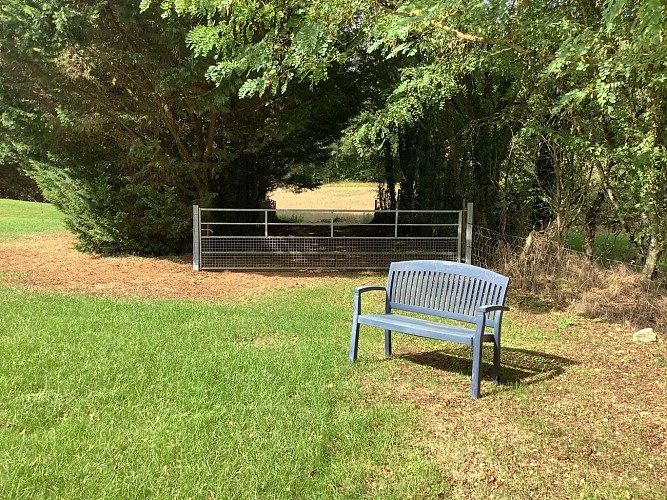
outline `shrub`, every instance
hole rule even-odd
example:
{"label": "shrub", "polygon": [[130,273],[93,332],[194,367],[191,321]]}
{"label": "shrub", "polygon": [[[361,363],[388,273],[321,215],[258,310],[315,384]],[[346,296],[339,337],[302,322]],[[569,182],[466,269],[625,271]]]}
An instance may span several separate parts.
{"label": "shrub", "polygon": [[186,201],[179,199],[175,188],[135,183],[123,183],[121,178],[112,183],[111,177],[90,175],[90,170],[82,169],[72,170],[55,168],[51,166],[35,165],[32,174],[37,181],[47,199],[65,214],[65,225],[79,238],[78,246],[81,250],[104,254],[126,254],[159,255],[182,253],[188,250],[190,242],[190,208]]}

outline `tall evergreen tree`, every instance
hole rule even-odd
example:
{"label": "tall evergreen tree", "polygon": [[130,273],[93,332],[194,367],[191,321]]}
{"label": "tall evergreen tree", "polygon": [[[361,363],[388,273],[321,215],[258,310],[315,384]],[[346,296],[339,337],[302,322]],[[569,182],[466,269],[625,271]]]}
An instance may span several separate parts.
{"label": "tall evergreen tree", "polygon": [[211,82],[207,76],[210,61],[187,48],[186,38],[195,25],[189,16],[163,18],[158,8],[141,12],[135,1],[103,2],[50,0],[45,2],[6,1],[0,14],[0,110],[3,114],[0,141],[25,163],[47,197],[65,212],[67,224],[79,238],[82,248],[101,252],[166,253],[186,250],[189,240],[190,205],[195,202],[205,206],[255,208],[268,191],[282,184],[310,187],[314,180],[292,172],[302,162],[321,161],[323,147],[340,128],[336,123],[346,120],[348,93],[332,80],[322,91],[328,99],[315,98],[306,82],[279,94],[238,98],[245,81],[234,73]]}

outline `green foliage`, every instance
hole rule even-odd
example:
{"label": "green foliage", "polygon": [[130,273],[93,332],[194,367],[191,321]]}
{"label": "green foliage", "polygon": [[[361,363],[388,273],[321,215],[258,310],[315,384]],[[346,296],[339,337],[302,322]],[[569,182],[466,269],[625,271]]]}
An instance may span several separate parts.
{"label": "green foliage", "polygon": [[[88,179],[78,178],[74,180],[62,171],[54,171],[48,168],[42,170],[36,169],[35,176],[45,188],[45,195],[65,214],[64,223],[79,239],[78,246],[81,250],[106,254],[143,254],[162,255],[187,251],[190,243],[189,234],[191,211],[179,199],[174,188],[158,189],[138,184],[111,186],[106,178]],[[58,180],[48,177],[58,175]]]}
{"label": "green foliage", "polygon": [[[68,226],[78,235],[83,249],[106,253],[182,253],[190,239],[190,205],[252,208],[279,184],[310,188],[315,180],[304,175],[305,166],[322,162],[324,149],[350,113],[345,90],[333,84],[323,88],[319,97],[310,94],[307,84],[262,97],[247,92],[252,83],[234,72],[209,81],[211,58],[202,50],[191,52],[186,43],[202,42],[186,8],[182,17],[164,16],[145,2],[142,14],[135,2],[64,2],[53,0],[41,3],[9,2],[2,12],[0,64],[0,143],[7,154],[20,159],[38,181],[45,195],[65,212]],[[265,24],[282,17],[260,5],[237,3],[239,16],[259,15]],[[247,41],[247,51],[258,54],[270,45]],[[243,33],[250,36],[253,32],[249,26]],[[185,10],[185,2],[174,5]]]}
{"label": "green foliage", "polygon": [[[629,262],[636,259],[627,235],[620,233],[613,233],[603,232],[596,234],[594,245],[594,250],[593,257],[600,259],[603,261],[610,260],[616,262]],[[567,248],[580,252],[584,252],[583,237],[581,233],[573,231],[567,234],[565,242]]]}
{"label": "green foliage", "polygon": [[[323,170],[347,178],[364,177],[386,183],[388,205],[409,208],[458,208],[463,201],[474,201],[478,224],[516,235],[540,228],[562,239],[574,227],[618,223],[629,236],[649,273],[667,248],[666,133],[667,44],[663,43],[667,13],[661,0],[618,0],[567,2],[404,1],[385,3],[369,0],[261,1],[234,0],[141,2],[141,16],[132,2],[62,5],[54,0],[40,6],[11,1],[3,13],[2,122],[15,156],[31,156],[42,165],[52,161],[72,175],[81,164],[95,173],[116,169],[105,183],[115,192],[124,181],[146,186],[141,197],[154,200],[155,192],[186,206],[192,201],[219,206],[252,206],[274,187],[286,184],[309,187]],[[55,75],[58,86],[43,83]],[[123,213],[145,212],[121,208]]]}
{"label": "green foliage", "polygon": [[[195,82],[197,69],[189,63],[182,39],[187,31],[173,22],[159,28],[155,16],[140,17],[133,2],[105,3],[54,1],[38,3],[10,2],[3,11],[0,89],[0,109],[2,116],[0,141],[14,158],[20,158],[23,166],[37,181],[45,196],[64,212],[67,226],[79,237],[82,249],[107,253],[168,253],[184,250],[188,237],[187,219],[189,196],[197,192],[194,182],[202,170],[187,171],[175,153],[177,147],[168,140],[168,126],[173,125],[178,132],[187,121],[170,107],[185,106],[176,100],[174,92]],[[171,54],[163,49],[171,45]]]}
{"label": "green foliage", "polygon": [[667,49],[662,39],[667,25],[667,8],[663,2],[652,0],[629,2],[622,0],[608,0],[599,11],[598,22],[583,27],[576,34],[565,39],[546,71],[568,85],[570,89],[559,102],[557,108],[565,110],[576,124],[578,135],[587,141],[586,156],[598,166],[600,180],[607,191],[615,210],[615,216],[623,222],[624,228],[646,262],[647,274],[652,273],[659,257],[667,248],[667,236],[664,222],[667,217],[667,182],[666,171],[667,143],[665,129],[667,118],[663,105],[667,92]]}
{"label": "green foliage", "polygon": [[[309,2],[302,0],[255,2],[232,0],[201,2],[190,0],[162,2],[160,6],[168,18],[170,14],[199,18],[203,21],[191,30],[187,37],[187,42],[197,57],[212,57],[216,60],[208,69],[208,76],[218,84],[235,75],[244,81],[239,89],[239,97],[283,93],[287,83],[293,80],[300,81],[306,79],[315,84],[330,76],[331,67],[346,59],[341,51],[341,41],[349,36],[357,12],[351,11],[360,3],[346,0]],[[146,0],[141,3],[142,9],[147,10],[153,2]],[[346,29],[346,33],[335,29],[333,25]]]}

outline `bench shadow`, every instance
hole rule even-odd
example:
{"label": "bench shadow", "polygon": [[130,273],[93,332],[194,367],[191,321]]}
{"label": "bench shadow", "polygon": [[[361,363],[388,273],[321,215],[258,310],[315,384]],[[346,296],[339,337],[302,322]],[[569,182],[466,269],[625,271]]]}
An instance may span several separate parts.
{"label": "bench shadow", "polygon": [[[503,347],[502,354],[500,379],[502,384],[513,384],[530,385],[552,379],[562,374],[566,367],[579,364],[577,361],[562,357],[537,351],[507,347]],[[471,375],[471,359],[469,350],[459,349],[459,352],[455,353],[448,349],[398,355],[394,357],[439,370],[457,373],[467,376]],[[482,365],[482,374],[483,380],[491,380],[493,364],[490,360],[484,359]],[[490,349],[485,348],[485,355],[489,354]]]}

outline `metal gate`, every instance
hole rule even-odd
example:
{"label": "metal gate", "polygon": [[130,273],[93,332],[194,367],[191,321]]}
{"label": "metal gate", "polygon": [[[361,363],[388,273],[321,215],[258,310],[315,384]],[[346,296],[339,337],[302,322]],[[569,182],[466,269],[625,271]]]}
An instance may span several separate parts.
{"label": "metal gate", "polygon": [[422,259],[432,259],[470,262],[472,254],[472,203],[468,203],[465,210],[455,211],[433,210],[322,210],[300,209],[206,209],[193,206],[193,270],[274,269],[386,269],[392,261]]}

